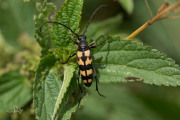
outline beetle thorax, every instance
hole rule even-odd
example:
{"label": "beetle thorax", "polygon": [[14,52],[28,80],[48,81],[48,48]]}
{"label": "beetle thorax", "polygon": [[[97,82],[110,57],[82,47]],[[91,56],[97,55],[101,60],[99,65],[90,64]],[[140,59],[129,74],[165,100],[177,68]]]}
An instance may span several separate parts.
{"label": "beetle thorax", "polygon": [[84,40],[82,41],[80,41],[78,45],[78,47],[80,51],[84,51],[88,49],[88,43]]}

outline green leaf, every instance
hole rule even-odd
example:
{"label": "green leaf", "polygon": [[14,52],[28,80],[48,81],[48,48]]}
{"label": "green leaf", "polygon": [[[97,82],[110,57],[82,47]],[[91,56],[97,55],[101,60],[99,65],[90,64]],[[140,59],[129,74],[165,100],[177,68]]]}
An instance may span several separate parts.
{"label": "green leaf", "polygon": [[[79,24],[81,17],[81,12],[83,4],[83,0],[66,0],[61,8],[59,13],[56,16],[55,21],[60,22],[69,27],[75,32],[78,33],[79,29]],[[54,24],[53,23],[52,38],[53,42],[57,47],[62,46],[70,46],[68,45],[74,46],[74,44],[71,39],[69,34],[68,29],[60,25]],[[74,36],[72,33],[71,34]]]}
{"label": "green leaf", "polygon": [[[78,86],[77,81],[77,76],[73,71],[75,70],[74,65],[65,65],[64,68],[64,78],[63,83],[59,92],[57,96],[56,104],[54,108],[54,112],[53,116],[55,116],[51,119],[56,119],[65,120],[70,119],[72,115],[72,113],[76,111],[79,101],[79,97],[80,93],[75,90],[80,87]],[[82,97],[81,102],[79,106],[83,105],[86,99],[86,93],[84,93],[84,95]],[[75,73],[77,72],[76,70]]]}
{"label": "green leaf", "polygon": [[[147,46],[143,46],[142,43],[136,42],[132,40],[129,40],[121,39],[118,37],[108,37],[108,41],[101,47],[95,49],[94,52],[94,59],[95,57],[94,65],[97,69],[100,82],[106,83],[111,82],[125,82],[133,80],[137,81],[140,80],[144,81],[144,83],[170,86],[168,85],[175,86],[180,85],[180,68],[172,59],[168,58],[163,54],[158,51]],[[105,39],[102,35],[99,39]]]}
{"label": "green leaf", "polygon": [[46,77],[45,80],[40,83],[41,84],[41,88],[40,86],[38,91],[39,93],[37,100],[38,102],[37,111],[37,115],[39,120],[51,120],[52,118],[52,114],[54,110],[55,106],[58,93],[60,90],[62,83],[59,79],[57,75],[57,71],[53,70],[51,70]]}
{"label": "green leaf", "polygon": [[[64,77],[63,84],[59,79],[60,75],[57,74],[57,70],[52,69],[52,68],[55,64],[56,60],[54,56],[54,55],[49,54],[49,55],[44,56],[41,60],[39,64],[36,72],[36,76],[34,88],[34,103],[36,108],[37,118],[40,119],[53,119],[51,120],[57,119],[59,114],[59,110],[63,111],[63,113],[69,113],[69,115],[73,113],[71,112],[75,112],[75,110],[73,108],[77,107],[77,99],[71,106],[71,108],[68,107],[70,106],[64,107],[66,104],[66,102],[67,100],[72,93],[77,87],[77,80],[72,81],[73,74],[75,70],[74,66],[72,65],[64,65]],[[60,116],[63,117],[63,115]]]}
{"label": "green leaf", "polygon": [[37,116],[40,116],[41,112],[40,106],[42,106],[42,102],[37,100],[40,98],[38,97],[44,95],[38,91],[40,91],[39,89],[41,88],[42,89],[43,84],[44,86],[44,81],[49,73],[49,71],[55,64],[56,60],[54,55],[49,54],[49,55],[44,56],[41,60],[36,71],[35,81],[34,86],[33,97],[34,95],[34,104],[37,109],[36,112],[37,112]]}
{"label": "green leaf", "polygon": [[[64,66],[65,70],[64,72],[66,73],[63,73],[69,75],[69,71],[73,71],[72,70],[75,72],[72,74],[70,74],[70,76],[73,75],[69,84],[68,83],[70,81],[68,80],[64,81],[66,79],[64,75],[64,77],[63,84],[68,84],[68,85],[65,86],[65,88],[62,88],[60,89],[64,91],[59,91],[61,92],[65,91],[62,89],[64,89],[67,91],[64,94],[63,98],[62,98],[60,106],[58,111],[60,111],[60,115],[56,114],[56,119],[58,116],[60,120],[66,120],[71,118],[73,112],[76,112],[80,97],[79,94],[80,96],[79,85],[77,83],[77,77],[76,73],[79,71],[76,71],[78,70],[74,71],[75,69],[74,66],[76,65],[68,65]],[[81,99],[81,103],[80,103],[79,107],[85,103],[87,96],[87,95],[83,86],[81,86],[84,92],[83,91],[83,95]],[[77,92],[77,87],[78,89],[79,92]],[[64,93],[59,93],[62,94]],[[65,81],[66,83],[64,83]]]}
{"label": "green leaf", "polygon": [[36,73],[35,81],[34,85],[34,89],[37,90],[38,85],[40,81],[44,79],[47,75],[50,69],[51,68],[55,65],[56,59],[54,55],[50,54],[45,56],[40,60],[40,62],[37,68]]}
{"label": "green leaf", "polygon": [[31,84],[24,76],[20,75],[18,71],[11,71],[6,73],[1,76],[0,77],[0,108],[0,112],[13,112],[15,110],[19,109],[25,105],[32,97],[32,89]]}
{"label": "green leaf", "polygon": [[119,2],[126,11],[128,14],[132,14],[134,8],[134,4],[133,0],[118,0]]}
{"label": "green leaf", "polygon": [[51,26],[48,24],[43,25],[41,32],[40,30],[40,26],[44,23],[50,20],[48,19],[50,15],[53,11],[55,11],[56,8],[55,8],[54,4],[50,3],[46,3],[48,2],[45,0],[42,6],[40,3],[36,3],[36,8],[38,12],[38,13],[39,14],[34,16],[35,26],[35,37],[37,41],[40,45],[42,48],[42,52],[41,50],[42,56],[48,54],[48,50],[52,47],[51,34]]}
{"label": "green leaf", "polygon": [[58,109],[61,109],[63,105],[62,103],[63,97],[64,99],[66,92],[67,94],[68,87],[69,87],[73,76],[73,72],[75,71],[74,67],[71,65],[64,65],[64,76],[63,83],[60,90],[59,89],[58,94],[55,104],[52,115],[52,120],[54,120],[56,116],[58,113]]}

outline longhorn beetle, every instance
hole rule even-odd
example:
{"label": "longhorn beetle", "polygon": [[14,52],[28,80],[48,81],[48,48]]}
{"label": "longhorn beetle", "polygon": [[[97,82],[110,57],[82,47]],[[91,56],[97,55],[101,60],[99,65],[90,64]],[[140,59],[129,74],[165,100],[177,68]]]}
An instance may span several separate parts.
{"label": "longhorn beetle", "polygon": [[74,43],[78,45],[78,51],[75,53],[71,54],[65,63],[61,63],[63,64],[67,63],[70,58],[76,55],[77,61],[79,67],[78,76],[77,74],[78,84],[80,89],[80,93],[81,92],[79,101],[78,106],[76,110],[77,110],[80,104],[83,93],[79,80],[80,74],[81,76],[81,78],[85,86],[90,87],[92,83],[93,77],[93,75],[96,81],[96,90],[100,96],[105,97],[99,92],[98,87],[97,78],[95,69],[93,68],[92,61],[92,54],[90,50],[90,49],[95,48],[103,44],[107,39],[107,38],[99,44],[95,45],[96,41],[93,42],[88,45],[85,34],[92,18],[97,11],[102,7],[106,6],[108,5],[101,5],[94,11],[90,18],[84,31],[82,35],[79,35],[72,30],[70,28],[63,24],[59,22],[48,21],[48,22],[43,23],[40,27],[40,32],[42,27],[42,26],[47,23],[55,23],[63,26],[69,30],[74,34],[76,35],[79,41],[80,42],[78,42],[71,37]]}

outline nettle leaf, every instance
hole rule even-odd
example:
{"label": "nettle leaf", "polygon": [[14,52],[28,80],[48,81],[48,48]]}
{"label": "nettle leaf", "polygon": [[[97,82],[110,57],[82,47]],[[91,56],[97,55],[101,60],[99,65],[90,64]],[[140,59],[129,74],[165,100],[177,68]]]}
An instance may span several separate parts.
{"label": "nettle leaf", "polygon": [[[79,97],[80,93],[75,90],[80,87],[78,86],[77,81],[77,75],[75,73],[78,71],[75,71],[75,65],[71,64],[73,65],[64,65],[64,74],[63,83],[57,97],[56,104],[54,108],[54,113],[53,111],[52,119],[57,119],[66,120],[71,118],[72,113],[76,111],[78,104],[80,98]],[[82,95],[81,105],[80,103],[79,107],[84,104],[84,102],[86,99],[86,93],[84,93],[83,97]]]}
{"label": "nettle leaf", "polygon": [[[79,99],[80,98],[76,97],[74,102],[70,103],[67,103],[67,99],[68,100],[70,96],[77,87],[77,82],[76,75],[74,79],[72,79],[73,75],[74,75],[75,67],[74,65],[65,65],[63,66],[64,70],[64,77],[63,82],[59,80],[61,78],[59,74],[61,74],[56,70],[51,68],[55,65],[56,60],[54,55],[49,54],[49,55],[44,56],[41,60],[39,64],[36,72],[36,76],[34,88],[34,104],[37,109],[36,110],[36,114],[38,119],[51,119],[53,120],[59,118],[59,117],[63,119],[71,116],[72,112],[75,112],[75,108],[77,108],[77,104]],[[61,113],[61,115],[58,114]]]}
{"label": "nettle leaf", "polygon": [[[35,81],[34,85],[34,89],[33,93],[34,91],[33,97],[34,95],[34,104],[37,109],[36,112],[37,116],[41,116],[42,108],[41,108],[44,102],[43,99],[43,94],[41,89],[43,89],[44,84],[45,86],[44,82],[49,73],[49,71],[55,64],[56,60],[54,55],[50,54],[48,55],[47,55],[42,58],[41,59],[41,60],[36,71]],[[40,99],[42,96],[42,102]]]}
{"label": "nettle leaf", "polygon": [[52,120],[56,119],[55,118],[58,113],[58,109],[61,109],[63,106],[62,102],[64,97],[65,97],[65,93],[67,93],[68,88],[70,85],[72,77],[73,77],[73,73],[75,70],[74,66],[70,65],[66,65],[62,66],[64,67],[64,76],[63,83],[60,90],[58,91],[58,95],[56,100],[54,109],[52,115]]}
{"label": "nettle leaf", "polygon": [[51,26],[49,24],[45,24],[40,32],[40,27],[42,23],[49,21],[49,17],[52,12],[55,11],[56,7],[51,3],[47,3],[47,1],[45,0],[42,6],[40,3],[36,3],[36,6],[38,13],[39,14],[34,16],[35,26],[35,37],[37,41],[40,45],[42,48],[42,52],[41,50],[42,56],[48,54],[48,50],[52,47],[51,32]]}
{"label": "nettle leaf", "polygon": [[38,106],[37,111],[38,119],[43,120],[51,120],[52,118],[52,114],[54,111],[55,106],[58,93],[59,92],[62,85],[62,81],[60,81],[57,75],[57,71],[53,70],[51,70],[46,77],[44,81],[41,82],[41,86],[38,91],[39,93],[39,95],[37,99],[38,99]]}
{"label": "nettle leaf", "polygon": [[35,78],[34,89],[38,90],[35,88],[38,87],[39,82],[44,79],[47,75],[50,69],[54,66],[56,61],[57,61],[54,55],[53,54],[49,54],[45,56],[41,59],[36,71],[36,77]]}
{"label": "nettle leaf", "polygon": [[15,110],[20,110],[20,108],[26,104],[32,97],[32,93],[31,95],[32,89],[32,87],[30,81],[27,80],[26,77],[19,74],[19,71],[11,71],[4,74],[0,77],[0,108],[0,112],[9,112],[9,113],[14,111]]}
{"label": "nettle leaf", "polygon": [[119,2],[126,11],[128,14],[132,14],[132,13],[134,9],[134,1],[132,0],[118,0]]}
{"label": "nettle leaf", "polygon": [[[75,32],[78,33],[79,31],[79,22],[80,22],[83,3],[83,0],[66,0],[60,10],[56,16],[55,21],[60,22],[69,27]],[[72,41],[71,37],[70,37],[68,29],[60,25],[54,24],[53,23],[52,38],[53,42],[57,47],[64,46],[70,46],[68,45],[74,46],[74,43]],[[72,33],[71,34],[74,36]]]}
{"label": "nettle leaf", "polygon": [[[59,77],[56,70],[50,70],[44,81],[42,81],[38,91],[39,93],[37,100],[38,102],[38,106],[37,111],[38,119],[49,119],[54,120],[59,118],[63,119],[70,118],[73,111],[74,113],[77,106],[77,100],[73,103],[67,103],[68,98],[77,87],[77,85],[76,81],[71,81],[74,73],[75,69],[73,65],[64,65],[64,77],[63,82],[59,80]],[[76,99],[78,99],[77,97]]]}
{"label": "nettle leaf", "polygon": [[[116,82],[138,81],[143,81],[144,83],[170,86],[168,85],[175,86],[180,85],[180,68],[174,61],[158,51],[147,46],[143,46],[142,43],[136,42],[132,40],[120,39],[120,37],[108,37],[108,41],[101,47],[96,48],[94,51],[94,57],[95,59],[93,63],[96,68],[97,68],[99,79],[99,81],[103,83]],[[104,39],[106,38],[102,36],[98,38],[100,39]]]}

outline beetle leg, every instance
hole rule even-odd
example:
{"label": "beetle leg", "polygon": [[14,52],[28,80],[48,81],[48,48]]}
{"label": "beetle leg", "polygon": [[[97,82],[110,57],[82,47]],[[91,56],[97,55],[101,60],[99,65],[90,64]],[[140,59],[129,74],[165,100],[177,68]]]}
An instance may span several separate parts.
{"label": "beetle leg", "polygon": [[70,31],[67,32],[69,32],[69,36],[70,36],[74,43],[78,45],[78,42],[75,40],[74,40]]}
{"label": "beetle leg", "polygon": [[105,97],[105,96],[100,93],[98,89],[98,84],[97,77],[95,69],[93,69],[94,73],[94,77],[96,81],[96,90],[100,96]]}
{"label": "beetle leg", "polygon": [[69,60],[69,59],[75,55],[77,54],[75,53],[74,53],[70,55],[66,62],[62,63],[63,62],[59,62],[62,64],[66,64]]}
{"label": "beetle leg", "polygon": [[90,43],[89,46],[90,47],[96,43],[98,41],[94,41]]}
{"label": "beetle leg", "polygon": [[79,69],[77,77],[79,88],[81,93],[79,97],[79,102],[77,107],[76,110],[76,112],[79,107],[81,101],[82,95],[83,97],[83,93],[79,80],[80,75],[80,71]]}
{"label": "beetle leg", "polygon": [[95,48],[103,44],[107,41],[107,36],[106,39],[104,41],[97,45],[91,46],[88,48],[92,49],[90,48]]}
{"label": "beetle leg", "polygon": [[95,41],[94,41],[89,44],[89,48],[90,47],[96,43],[99,39]]}

